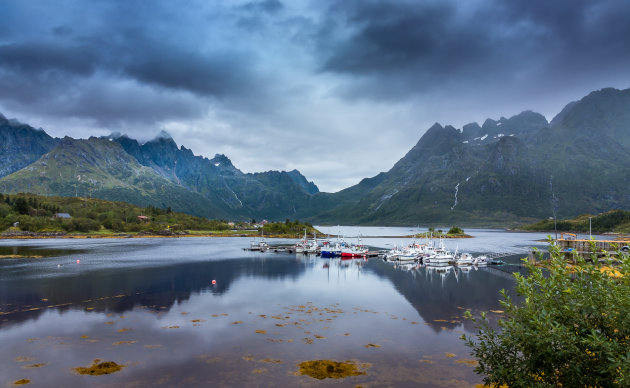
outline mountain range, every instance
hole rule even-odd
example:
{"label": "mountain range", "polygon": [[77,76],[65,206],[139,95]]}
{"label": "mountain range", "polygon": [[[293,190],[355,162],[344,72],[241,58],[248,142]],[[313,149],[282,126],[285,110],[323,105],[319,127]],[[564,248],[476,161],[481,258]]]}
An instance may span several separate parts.
{"label": "mountain range", "polygon": [[622,90],[608,88],[593,92],[578,101],[570,103],[550,122],[541,114],[525,111],[513,117],[468,124],[459,129],[437,123],[427,130],[415,146],[389,170],[336,193],[322,193],[298,171],[272,171],[250,174],[239,171],[225,155],[216,155],[211,159],[194,155],[192,151],[176,144],[166,132],[143,144],[124,135],[114,134],[107,137],[76,140],[70,138],[54,139],[43,131],[0,116],[0,136],[5,140],[0,147],[0,192],[12,193],[26,191],[42,194],[90,196],[112,200],[121,200],[140,205],[151,205],[208,217],[232,219],[259,218],[277,219],[296,218],[319,223],[401,225],[510,225],[548,217],[572,217],[580,214],[630,208],[630,193],[627,189],[630,175],[630,89]]}

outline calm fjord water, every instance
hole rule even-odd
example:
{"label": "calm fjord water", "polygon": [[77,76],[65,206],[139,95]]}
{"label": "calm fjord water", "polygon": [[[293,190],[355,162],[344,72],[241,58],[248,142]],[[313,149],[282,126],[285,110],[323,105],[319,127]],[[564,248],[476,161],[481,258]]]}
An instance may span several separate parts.
{"label": "calm fjord water", "polygon": [[[249,243],[249,238],[184,238],[168,239],[0,240],[0,255],[14,254],[44,256],[38,259],[0,259],[0,343],[4,344],[0,359],[0,385],[27,378],[32,386],[293,386],[330,385],[461,387],[481,382],[474,373],[468,350],[458,336],[472,331],[472,326],[461,318],[465,308],[475,312],[500,310],[498,291],[514,287],[509,274],[516,266],[465,271],[454,268],[443,274],[424,267],[397,267],[379,260],[340,260],[281,253],[262,253],[242,251]],[[546,245],[536,241],[545,235],[485,230],[468,231],[477,238],[446,241],[448,249],[473,252],[514,252],[508,261],[516,263],[528,247]],[[299,362],[318,359],[351,360],[361,364],[367,374],[338,380],[319,380],[296,374]],[[74,373],[72,368],[90,365],[94,359],[110,360],[127,366],[121,371],[107,376],[85,376]],[[364,239],[364,243],[384,249],[402,243],[399,238]],[[406,235],[397,228],[379,229],[378,233],[361,227],[363,235]],[[270,243],[288,243],[294,240],[274,240]]]}

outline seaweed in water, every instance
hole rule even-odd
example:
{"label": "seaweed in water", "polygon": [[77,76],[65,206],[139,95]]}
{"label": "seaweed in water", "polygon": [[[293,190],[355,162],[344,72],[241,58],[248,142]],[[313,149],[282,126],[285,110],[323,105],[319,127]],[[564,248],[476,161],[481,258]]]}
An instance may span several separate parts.
{"label": "seaweed in water", "polygon": [[107,361],[101,362],[97,358],[90,367],[78,367],[73,369],[78,373],[84,375],[104,375],[114,373],[119,371],[123,369],[126,365],[120,365],[113,361]]}
{"label": "seaweed in water", "polygon": [[340,362],[329,360],[313,360],[311,361],[305,361],[299,364],[300,369],[299,374],[309,376],[320,380],[328,378],[343,378],[351,376],[366,375],[364,371],[359,370],[358,365],[352,362]]}

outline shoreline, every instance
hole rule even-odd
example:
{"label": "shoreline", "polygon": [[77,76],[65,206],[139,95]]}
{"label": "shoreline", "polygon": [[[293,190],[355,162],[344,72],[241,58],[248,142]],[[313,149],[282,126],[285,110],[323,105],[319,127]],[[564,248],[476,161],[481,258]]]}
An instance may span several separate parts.
{"label": "shoreline", "polygon": [[[0,235],[0,240],[5,240],[16,239],[20,240],[37,239],[117,239],[140,238],[174,238],[197,237],[242,237],[261,238],[258,234],[236,233],[187,233],[167,235],[157,234],[130,234],[126,233],[108,234],[57,234],[35,233],[27,233],[21,234],[17,233],[9,235]],[[363,238],[398,238],[445,239],[474,238],[474,236],[465,234],[461,235],[426,236],[418,235],[390,236],[360,236]],[[301,235],[281,235],[264,235],[263,238],[280,239],[301,239]],[[337,235],[326,235],[324,239],[337,238]]]}

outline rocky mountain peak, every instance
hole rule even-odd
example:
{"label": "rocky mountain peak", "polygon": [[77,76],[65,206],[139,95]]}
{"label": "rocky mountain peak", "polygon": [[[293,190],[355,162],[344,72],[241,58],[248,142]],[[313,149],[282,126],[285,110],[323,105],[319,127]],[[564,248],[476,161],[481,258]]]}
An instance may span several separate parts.
{"label": "rocky mountain peak", "polygon": [[234,168],[234,167],[231,161],[226,155],[222,154],[215,154],[215,155],[210,161],[217,167],[221,167],[219,166],[226,168],[226,167],[230,168]]}
{"label": "rocky mountain peak", "polygon": [[309,194],[314,194],[320,191],[313,181],[309,181],[296,169],[292,170],[287,173],[293,181],[305,190]]}

